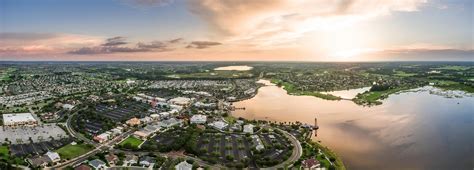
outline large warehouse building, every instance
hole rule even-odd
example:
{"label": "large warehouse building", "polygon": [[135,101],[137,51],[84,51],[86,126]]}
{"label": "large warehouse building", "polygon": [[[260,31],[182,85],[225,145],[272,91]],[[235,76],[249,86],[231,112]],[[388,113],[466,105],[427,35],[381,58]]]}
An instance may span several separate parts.
{"label": "large warehouse building", "polygon": [[38,123],[38,122],[33,116],[31,113],[14,113],[10,114],[3,114],[3,125],[13,127],[27,125],[37,125]]}

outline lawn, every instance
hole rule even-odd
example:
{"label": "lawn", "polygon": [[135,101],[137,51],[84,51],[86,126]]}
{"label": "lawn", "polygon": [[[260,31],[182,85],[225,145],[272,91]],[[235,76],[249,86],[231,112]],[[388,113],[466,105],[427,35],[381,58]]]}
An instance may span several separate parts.
{"label": "lawn", "polygon": [[138,147],[142,142],[143,144],[143,140],[137,138],[132,136],[129,137],[119,144],[119,145],[123,147],[128,144],[131,144],[129,145],[133,148],[138,148]]}
{"label": "lawn", "polygon": [[407,73],[403,71],[395,71],[395,75],[394,73],[395,76],[404,77],[409,77],[417,75],[416,73]]}
{"label": "lawn", "polygon": [[86,144],[79,144],[73,145],[69,144],[57,150],[57,151],[62,159],[71,159],[84,154],[88,152],[93,149],[93,146]]}
{"label": "lawn", "polygon": [[435,69],[448,70],[463,71],[470,69],[470,67],[468,66],[445,66],[441,67]]}
{"label": "lawn", "polygon": [[5,156],[9,155],[9,151],[8,146],[1,145],[0,148],[0,154],[1,156]]}

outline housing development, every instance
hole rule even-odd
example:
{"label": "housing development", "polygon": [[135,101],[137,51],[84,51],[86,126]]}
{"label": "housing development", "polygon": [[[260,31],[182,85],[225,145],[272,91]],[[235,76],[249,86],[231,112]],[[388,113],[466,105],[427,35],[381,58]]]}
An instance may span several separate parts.
{"label": "housing development", "polygon": [[[240,169],[244,168],[295,169],[345,169],[342,161],[334,152],[313,139],[319,128],[316,115],[313,124],[297,122],[280,122],[265,120],[250,120],[233,116],[233,111],[246,109],[234,106],[233,103],[254,97],[260,88],[266,85],[259,80],[265,79],[285,89],[289,94],[313,96],[328,100],[348,100],[324,92],[352,88],[371,87],[369,91],[359,94],[352,100],[355,104],[367,106],[381,104],[381,100],[396,92],[429,84],[443,88],[461,90],[468,94],[473,92],[472,79],[466,81],[466,77],[472,76],[473,66],[456,66],[470,71],[462,75],[449,68],[454,66],[426,63],[410,68],[402,63],[389,66],[376,64],[336,64],[242,63],[253,67],[246,70],[233,70],[217,69],[230,63],[82,63],[39,63],[4,63],[0,65],[0,70],[5,76],[1,78],[0,93],[0,108],[2,115],[2,126],[0,130],[0,163],[2,168],[83,169],[180,169]],[[380,70],[388,67],[393,68],[391,72]],[[429,79],[418,75],[430,75]]]}

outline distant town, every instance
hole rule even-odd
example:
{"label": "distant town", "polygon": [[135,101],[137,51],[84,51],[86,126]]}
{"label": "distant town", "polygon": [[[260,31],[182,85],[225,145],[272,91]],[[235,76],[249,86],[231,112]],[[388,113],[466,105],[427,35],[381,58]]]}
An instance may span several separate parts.
{"label": "distant town", "polygon": [[[246,109],[235,107],[232,103],[252,98],[264,84],[257,80],[265,79],[283,88],[290,94],[312,96],[328,100],[350,100],[357,104],[369,107],[382,104],[384,99],[392,94],[428,85],[451,90],[458,90],[471,95],[474,91],[474,67],[468,63],[286,63],[181,63],[165,62],[147,63],[107,62],[59,63],[36,62],[0,62],[0,111],[2,115],[2,126],[0,130],[0,169],[127,169],[226,169],[258,168],[279,169],[345,169],[342,159],[331,150],[312,138],[320,130],[315,116],[314,124],[295,122],[280,122],[264,120],[249,120],[231,115],[233,110]],[[369,87],[368,91],[359,94],[353,99],[346,99],[324,92]],[[238,65],[243,67],[224,67]]]}

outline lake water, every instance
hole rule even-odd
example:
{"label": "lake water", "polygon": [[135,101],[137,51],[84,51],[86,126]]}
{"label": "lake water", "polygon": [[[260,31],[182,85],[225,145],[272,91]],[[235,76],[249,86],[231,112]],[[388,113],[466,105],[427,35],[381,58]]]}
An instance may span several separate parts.
{"label": "lake water", "polygon": [[213,70],[222,71],[247,71],[253,69],[253,67],[249,66],[242,65],[240,66],[232,66],[218,67]]}
{"label": "lake water", "polygon": [[237,117],[285,122],[298,121],[312,124],[317,116],[320,129],[314,140],[318,140],[335,151],[343,160],[348,169],[473,169],[474,165],[474,97],[454,98],[448,98],[438,95],[430,94],[426,87],[404,93],[392,95],[383,101],[382,105],[367,107],[357,105],[351,101],[344,100],[338,101],[330,101],[308,96],[290,96],[281,88],[264,81],[268,85],[259,89],[256,96],[248,100],[234,103],[235,107],[243,107],[247,109],[234,111],[233,115]]}

